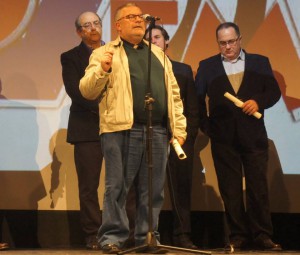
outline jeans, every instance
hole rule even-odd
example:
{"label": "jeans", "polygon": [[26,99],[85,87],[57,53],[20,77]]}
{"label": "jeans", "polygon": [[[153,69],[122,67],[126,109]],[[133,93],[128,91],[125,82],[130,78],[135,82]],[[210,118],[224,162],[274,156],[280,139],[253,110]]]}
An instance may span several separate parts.
{"label": "jeans", "polygon": [[[137,191],[135,232],[134,236],[136,245],[140,245],[145,244],[147,234],[149,230],[148,221],[149,210],[148,205],[148,165],[146,161],[147,155],[146,145],[147,131],[146,125],[134,124],[130,130],[111,133],[105,133],[101,135],[101,144],[104,156],[106,173],[105,188],[102,217],[102,224],[99,230],[98,236],[100,245],[103,246],[107,244],[115,244],[121,247],[129,236],[129,224],[125,208],[127,193],[136,175],[137,177]],[[161,126],[153,126],[152,153],[153,162],[152,175],[153,190],[152,194],[153,230],[157,239],[159,239],[158,228],[158,217],[163,204],[164,196],[165,171],[166,167],[169,145],[166,128]]]}

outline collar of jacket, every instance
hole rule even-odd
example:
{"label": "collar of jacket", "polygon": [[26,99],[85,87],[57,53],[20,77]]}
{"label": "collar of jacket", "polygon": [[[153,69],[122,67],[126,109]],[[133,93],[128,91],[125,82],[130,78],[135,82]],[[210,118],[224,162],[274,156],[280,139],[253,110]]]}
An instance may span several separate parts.
{"label": "collar of jacket", "polygon": [[[115,47],[119,47],[123,46],[123,42],[124,43],[120,36],[119,36],[113,41],[111,41],[111,44]],[[143,39],[143,41],[142,39],[143,43],[147,45],[148,47],[149,43],[147,40]]]}

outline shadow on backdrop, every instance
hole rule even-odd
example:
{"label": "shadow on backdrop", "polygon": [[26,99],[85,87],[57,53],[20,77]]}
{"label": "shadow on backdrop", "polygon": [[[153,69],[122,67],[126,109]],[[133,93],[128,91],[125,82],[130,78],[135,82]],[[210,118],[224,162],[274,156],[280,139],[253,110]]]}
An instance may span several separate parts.
{"label": "shadow on backdrop", "polygon": [[[1,132],[0,137],[1,142],[0,151],[0,228],[1,240],[9,243],[10,247],[14,248],[24,248],[39,247],[38,234],[38,201],[42,199],[46,194],[45,188],[43,182],[36,160],[37,147],[38,143],[38,131],[36,109],[30,105],[22,103],[18,103],[19,106],[14,108],[6,107],[0,107]],[[28,89],[32,94],[36,93],[32,85],[33,81],[28,77],[22,75],[20,78],[25,82],[19,85]],[[10,100],[1,92],[4,84],[2,80],[0,87],[1,100]]]}

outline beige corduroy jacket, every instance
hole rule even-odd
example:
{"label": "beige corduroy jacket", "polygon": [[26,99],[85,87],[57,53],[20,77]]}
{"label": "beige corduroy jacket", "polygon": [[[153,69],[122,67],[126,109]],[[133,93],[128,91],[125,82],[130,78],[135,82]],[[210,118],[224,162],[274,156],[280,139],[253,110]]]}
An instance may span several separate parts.
{"label": "beige corduroy jacket", "polygon": [[[134,123],[133,110],[133,102],[130,77],[128,59],[121,40],[119,36],[115,41],[110,42],[103,46],[94,50],[90,58],[89,64],[85,71],[85,75],[80,82],[80,90],[84,98],[92,100],[99,98],[100,128],[100,133],[115,132],[130,129]],[[172,64],[159,47],[152,45],[151,50],[165,68],[165,84],[167,93],[168,111],[168,119],[173,137],[181,137],[186,139],[186,119],[183,113],[183,105],[180,97],[180,93],[178,84],[172,70]],[[103,53],[112,49],[114,53],[111,71],[106,73],[102,68],[100,63]],[[143,41],[147,44],[149,42]]]}

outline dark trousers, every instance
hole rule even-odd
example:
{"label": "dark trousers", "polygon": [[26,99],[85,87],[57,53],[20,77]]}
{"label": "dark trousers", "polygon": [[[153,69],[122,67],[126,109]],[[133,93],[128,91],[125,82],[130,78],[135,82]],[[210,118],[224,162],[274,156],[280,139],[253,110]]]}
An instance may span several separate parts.
{"label": "dark trousers", "polygon": [[[211,145],[212,154],[217,175],[220,192],[224,203],[227,222],[230,231],[229,238],[232,239],[241,237],[254,239],[259,238],[270,237],[273,231],[269,207],[269,202],[267,180],[266,174],[268,158],[268,149],[247,150],[240,145],[233,146],[217,143],[212,140]],[[243,182],[243,176],[244,174],[246,186],[245,203],[244,205]]]}
{"label": "dark trousers", "polygon": [[187,140],[182,147],[187,157],[186,159],[180,160],[177,155],[173,147],[170,148],[170,154],[168,160],[167,170],[168,184],[171,200],[172,205],[173,221],[173,235],[177,235],[191,232],[191,201],[192,179],[193,166],[194,146],[194,139],[187,139]]}
{"label": "dark trousers", "polygon": [[78,177],[79,194],[80,204],[80,218],[82,229],[87,236],[96,236],[99,228],[101,224],[101,215],[98,197],[98,191],[100,175],[103,157],[101,149],[101,145],[99,140],[99,142],[82,142],[74,144],[74,154],[76,169]]}

